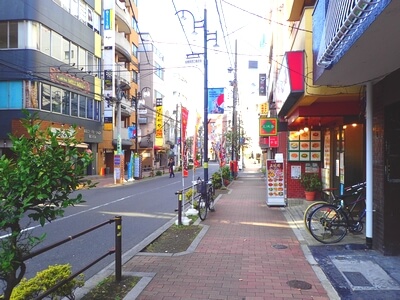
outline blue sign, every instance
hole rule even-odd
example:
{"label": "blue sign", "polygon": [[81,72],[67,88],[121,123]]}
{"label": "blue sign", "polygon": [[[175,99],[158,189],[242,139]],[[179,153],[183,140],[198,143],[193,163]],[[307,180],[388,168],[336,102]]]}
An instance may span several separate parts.
{"label": "blue sign", "polygon": [[137,135],[136,124],[132,124],[132,126],[129,126],[128,129],[128,133],[129,139],[135,139]]}
{"label": "blue sign", "polygon": [[110,30],[111,28],[111,26],[110,9],[106,9],[108,10],[104,10],[104,29],[106,30]]}

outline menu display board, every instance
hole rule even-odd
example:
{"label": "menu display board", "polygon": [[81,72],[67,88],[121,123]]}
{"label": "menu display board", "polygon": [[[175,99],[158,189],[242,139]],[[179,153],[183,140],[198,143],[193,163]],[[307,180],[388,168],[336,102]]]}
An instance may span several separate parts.
{"label": "menu display board", "polygon": [[278,162],[272,159],[268,159],[266,167],[267,177],[267,205],[270,206],[274,205],[279,206],[286,206],[284,191],[284,162]]}
{"label": "menu display board", "polygon": [[291,131],[289,135],[288,144],[288,161],[303,161],[307,162],[312,161],[321,161],[322,156],[321,153],[322,148],[321,137],[321,131],[315,131],[303,132],[301,135],[297,132]]}

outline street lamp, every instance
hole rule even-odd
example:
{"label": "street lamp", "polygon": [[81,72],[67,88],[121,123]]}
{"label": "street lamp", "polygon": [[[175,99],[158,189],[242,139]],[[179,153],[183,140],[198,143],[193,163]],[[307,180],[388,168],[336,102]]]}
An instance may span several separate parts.
{"label": "street lamp", "polygon": [[[204,37],[203,41],[204,45],[204,53],[193,53],[189,55],[195,55],[204,54],[204,114],[203,118],[204,138],[204,148],[203,146],[204,156],[203,154],[204,162],[203,166],[204,170],[204,181],[208,183],[208,59],[207,42],[212,40],[216,41],[215,47],[217,44],[217,32],[212,33],[208,33],[207,26],[207,9],[204,9],[204,18],[200,21],[196,21],[193,14],[187,10],[181,10],[176,12],[176,14],[182,12],[182,18],[184,18],[184,12],[188,13],[192,16],[193,20],[193,33],[195,33],[197,28],[203,28],[204,32]],[[209,35],[214,37],[208,38]]]}

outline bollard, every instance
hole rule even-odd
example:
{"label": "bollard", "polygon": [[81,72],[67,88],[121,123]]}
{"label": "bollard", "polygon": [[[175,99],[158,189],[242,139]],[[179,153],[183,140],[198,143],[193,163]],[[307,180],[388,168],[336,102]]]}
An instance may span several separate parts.
{"label": "bollard", "polygon": [[116,216],[115,219],[115,278],[117,282],[120,282],[122,278],[122,217],[120,216]]}
{"label": "bollard", "polygon": [[182,197],[183,199],[182,195],[183,191],[181,190],[179,191],[178,191],[174,194],[178,195],[178,225],[182,225]]}

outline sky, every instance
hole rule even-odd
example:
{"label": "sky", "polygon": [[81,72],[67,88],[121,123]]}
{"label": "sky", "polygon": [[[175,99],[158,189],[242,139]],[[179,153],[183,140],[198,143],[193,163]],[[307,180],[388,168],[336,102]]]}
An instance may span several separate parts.
{"label": "sky", "polygon": [[[203,63],[197,64],[185,64],[186,55],[192,53],[204,53],[204,37],[202,28],[196,28],[197,34],[192,34],[195,21],[204,21],[204,9],[207,9],[207,27],[210,39],[216,37],[213,33],[217,32],[217,43],[219,47],[214,47],[215,41],[211,40],[207,42],[208,56],[208,88],[225,88],[225,108],[232,106],[232,89],[229,84],[234,78],[233,72],[229,73],[227,68],[235,68],[235,43],[237,43],[237,74],[241,103],[245,105],[249,101],[259,101],[259,99],[251,100],[251,94],[258,91],[258,73],[266,73],[266,63],[269,47],[261,42],[267,34],[268,21],[266,18],[271,0],[251,0],[245,1],[229,0],[138,0],[138,24],[140,32],[150,33],[157,47],[165,55],[165,67],[166,73],[178,72],[184,75],[190,84],[193,95],[188,95],[191,100],[192,109],[203,113],[203,90],[204,72]],[[248,60],[258,60],[260,69],[249,73]],[[182,10],[191,11],[193,18],[188,12],[184,12],[185,19],[180,19]],[[193,112],[189,116],[196,117]],[[199,27],[204,23],[198,22]]]}

